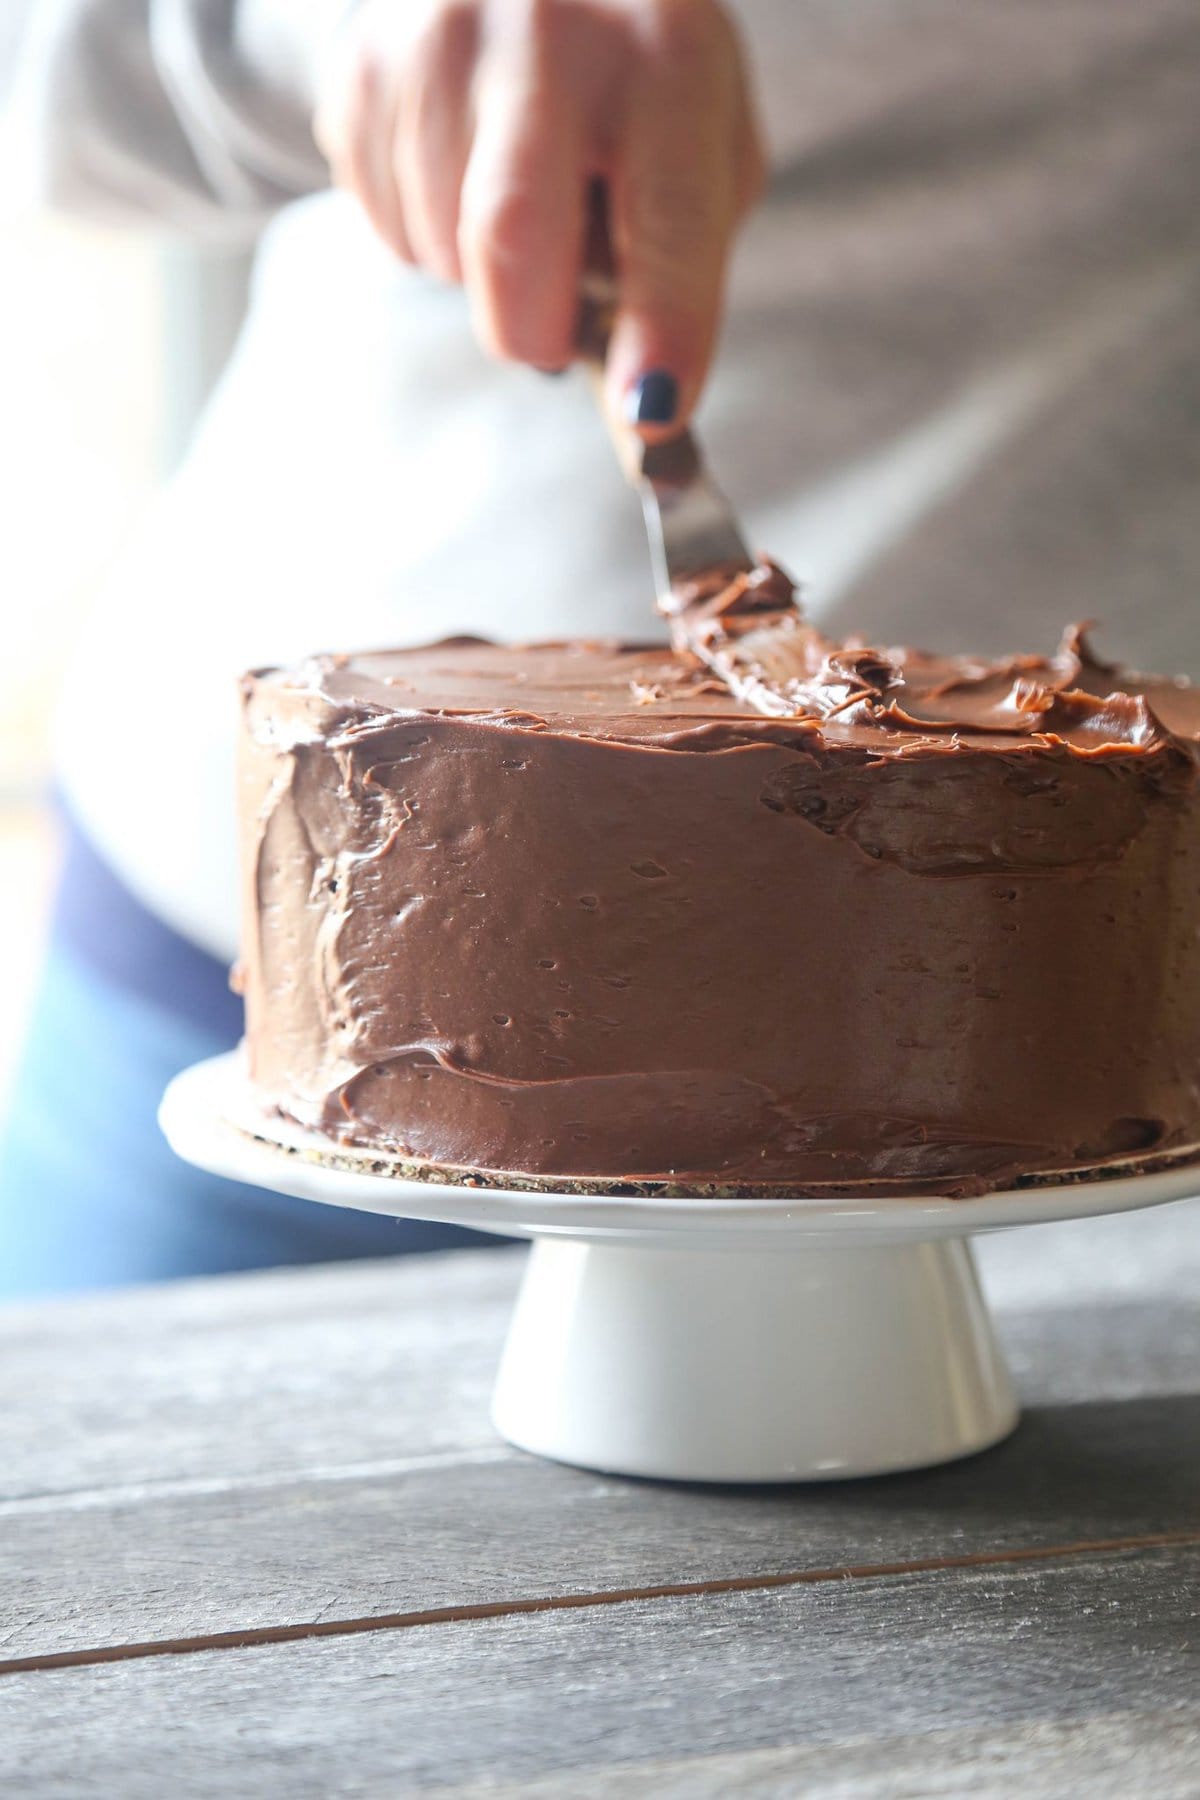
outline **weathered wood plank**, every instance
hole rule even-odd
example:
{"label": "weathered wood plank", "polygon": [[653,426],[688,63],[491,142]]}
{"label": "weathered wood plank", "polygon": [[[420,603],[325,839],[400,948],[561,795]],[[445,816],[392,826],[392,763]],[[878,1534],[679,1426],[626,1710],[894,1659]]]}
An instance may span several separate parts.
{"label": "weathered wood plank", "polygon": [[1129,1538],[1200,1529],[1200,1395],[1036,1409],[1010,1441],[982,1457],[935,1471],[848,1484],[761,1490],[688,1488],[607,1478],[518,1456],[412,1466],[391,1475],[252,1486],[210,1486],[0,1505],[0,1659],[186,1635],[697,1581]]}
{"label": "weathered wood plank", "polygon": [[[1001,1299],[1040,1302],[1006,1314],[1008,1342],[1028,1393],[1161,1394],[1148,1404],[1055,1407],[1030,1414],[1017,1439],[982,1459],[940,1472],[843,1487],[735,1495],[614,1482],[521,1459],[493,1440],[485,1417],[491,1370],[518,1270],[510,1256],[492,1253],[190,1284],[7,1314],[2,1354],[22,1363],[1,1407],[8,1492],[36,1496],[0,1506],[0,1644],[8,1656],[223,1629],[396,1612],[532,1595],[917,1557],[953,1550],[1136,1536],[1195,1523],[1200,1485],[1200,1401],[1187,1398],[1200,1370],[1200,1309],[1182,1297],[1200,1269],[1198,1208],[1180,1207],[1154,1215],[1017,1234],[992,1266]],[[1155,1281],[1166,1291],[1151,1306],[1130,1297]],[[1022,1260],[1011,1251],[1022,1239],[1038,1251]]]}
{"label": "weathered wood plank", "polygon": [[[1200,1390],[1200,1199],[1149,1211],[996,1234],[976,1240],[976,1254],[1019,1392],[1031,1404],[1103,1397],[1114,1399],[1146,1394],[1191,1393]],[[1151,1326],[1143,1310],[1148,1304],[1157,1318]]]}
{"label": "weathered wood plank", "polygon": [[1086,1796],[1086,1800],[1131,1800],[1132,1796],[1153,1796],[1155,1800],[1196,1800],[1200,1762],[1200,1707],[1177,1713],[1118,1714],[1081,1723],[1035,1722],[992,1730],[980,1728],[814,1746],[803,1745],[636,1763],[591,1772],[580,1770],[512,1785],[486,1780],[438,1790],[443,1800],[545,1800],[570,1793],[570,1800],[629,1800],[630,1795],[652,1795],[661,1800],[791,1800],[799,1794],[817,1800],[957,1800],[1064,1800],[1064,1796]]}
{"label": "weathered wood plank", "polygon": [[5,1497],[128,1483],[292,1473],[309,1468],[434,1454],[495,1443],[486,1417],[491,1383],[524,1256],[517,1248],[183,1282],[20,1307],[0,1307],[0,1366],[12,1372],[0,1390],[0,1495]]}
{"label": "weathered wood plank", "polygon": [[[1012,1732],[1034,1723],[1099,1721],[1150,1713],[1141,1738],[1150,1753],[1161,1740],[1161,1715],[1185,1730],[1196,1724],[1200,1649],[1197,1552],[1177,1550],[1045,1565],[860,1581],[381,1632],[368,1636],[15,1676],[0,1683],[0,1783],[20,1795],[131,1799],[287,1792],[291,1796],[382,1796],[485,1779],[515,1788],[553,1775],[564,1793],[576,1791],[574,1771],[617,1770],[699,1756],[916,1738],[965,1729]],[[890,1785],[859,1790],[891,1795]]]}
{"label": "weathered wood plank", "polygon": [[1033,1307],[1091,1306],[1098,1302],[1133,1301],[1150,1293],[1200,1296],[1200,1198],[1143,1211],[1040,1226],[978,1237],[975,1242],[991,1301],[1002,1312]]}
{"label": "weathered wood plank", "polygon": [[[0,1306],[0,1366],[15,1372],[0,1391],[0,1495],[13,1496],[178,1480],[293,1478],[308,1471],[496,1448],[486,1417],[490,1387],[520,1269],[521,1251],[496,1251],[191,1282],[23,1308]],[[1043,1228],[982,1240],[979,1253],[1024,1398],[1033,1404],[1196,1389],[1200,1359],[1200,1202],[1144,1214]],[[1139,1301],[1149,1297],[1159,1315],[1153,1330]],[[1064,1314],[1073,1320],[1071,1341],[1061,1335]]]}

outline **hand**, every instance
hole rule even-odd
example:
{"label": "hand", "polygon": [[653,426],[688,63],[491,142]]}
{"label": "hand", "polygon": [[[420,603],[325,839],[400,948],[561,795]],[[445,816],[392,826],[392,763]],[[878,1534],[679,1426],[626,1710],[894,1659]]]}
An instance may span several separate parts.
{"label": "hand", "polygon": [[591,186],[604,182],[619,301],[608,362],[609,400],[650,439],[668,436],[690,416],[708,370],[720,311],[726,263],[737,224],[762,187],[763,163],[739,47],[731,23],[715,0],[425,0],[365,0],[319,98],[316,131],[338,183],[357,195],[379,233],[402,258],[467,287],[480,341],[494,354],[555,371],[571,362]]}

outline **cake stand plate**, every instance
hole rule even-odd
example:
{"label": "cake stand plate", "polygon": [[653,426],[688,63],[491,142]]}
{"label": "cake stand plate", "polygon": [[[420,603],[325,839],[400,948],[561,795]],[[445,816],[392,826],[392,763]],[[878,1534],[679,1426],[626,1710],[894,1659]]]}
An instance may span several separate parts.
{"label": "cake stand plate", "polygon": [[937,1464],[984,1449],[1011,1432],[1018,1416],[1011,1385],[979,1285],[968,1240],[976,1232],[1147,1207],[1200,1193],[1200,1162],[1179,1160],[1149,1172],[1071,1180],[961,1201],[935,1197],[750,1199],[652,1198],[547,1190],[516,1191],[380,1172],[380,1158],[266,1115],[254,1099],[237,1053],[201,1062],[172,1081],[160,1108],[162,1129],[178,1155],[212,1173],[322,1203],[465,1226],[535,1240],[499,1370],[493,1405],[494,1425],[513,1444],[551,1458],[611,1472],[697,1481],[762,1482],[843,1479]]}

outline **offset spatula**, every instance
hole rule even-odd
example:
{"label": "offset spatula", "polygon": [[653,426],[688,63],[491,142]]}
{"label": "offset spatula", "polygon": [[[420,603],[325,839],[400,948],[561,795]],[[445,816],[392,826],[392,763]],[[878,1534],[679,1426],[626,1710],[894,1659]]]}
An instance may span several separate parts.
{"label": "offset spatula", "polygon": [[594,272],[584,276],[578,331],[578,348],[590,371],[604,418],[613,439],[624,471],[641,497],[660,609],[677,617],[679,595],[716,572],[735,574],[755,570],[756,564],[731,506],[707,470],[694,434],[686,429],[666,443],[647,445],[624,421],[613,416],[604,394],[603,373],[617,291],[611,276]]}
{"label": "offset spatula", "polygon": [[613,416],[605,393],[604,370],[617,290],[610,274],[597,272],[594,264],[582,283],[577,345],[625,473],[640,495],[648,534],[659,609],[668,618],[675,650],[689,652],[711,671],[741,703],[769,716],[789,716],[801,711],[799,687],[822,653],[815,633],[802,622],[791,581],[778,567],[753,556],[730,504],[708,472],[694,434],[686,429],[665,443],[648,446],[624,420]]}

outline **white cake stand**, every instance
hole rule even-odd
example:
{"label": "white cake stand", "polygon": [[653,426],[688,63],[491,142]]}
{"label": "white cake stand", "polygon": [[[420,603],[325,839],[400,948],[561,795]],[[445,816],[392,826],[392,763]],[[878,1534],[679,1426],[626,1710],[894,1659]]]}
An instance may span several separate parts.
{"label": "white cake stand", "polygon": [[759,1482],[840,1479],[937,1464],[984,1449],[1010,1433],[1018,1417],[1011,1384],[978,1283],[968,1240],[975,1232],[1147,1207],[1200,1193],[1200,1163],[957,1201],[935,1198],[711,1200],[513,1191],[410,1180],[369,1170],[369,1153],[334,1149],[327,1137],[263,1117],[234,1053],[196,1065],[174,1080],[161,1103],[160,1124],[178,1155],[215,1174],[328,1204],[467,1226],[535,1240],[497,1378],[494,1425],[513,1444],[551,1458],[611,1472],[698,1481]]}

